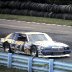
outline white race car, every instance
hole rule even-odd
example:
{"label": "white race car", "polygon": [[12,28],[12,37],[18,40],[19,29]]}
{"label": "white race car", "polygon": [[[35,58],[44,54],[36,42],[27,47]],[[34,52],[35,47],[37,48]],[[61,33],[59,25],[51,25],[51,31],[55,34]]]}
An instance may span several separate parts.
{"label": "white race car", "polygon": [[40,32],[13,32],[15,33],[10,33],[9,35],[4,38],[1,38],[1,44],[3,45],[4,51],[7,51],[13,53],[21,53],[30,55],[38,57],[61,57],[70,56],[71,51],[68,45],[60,42],[53,41],[52,39],[48,34]]}

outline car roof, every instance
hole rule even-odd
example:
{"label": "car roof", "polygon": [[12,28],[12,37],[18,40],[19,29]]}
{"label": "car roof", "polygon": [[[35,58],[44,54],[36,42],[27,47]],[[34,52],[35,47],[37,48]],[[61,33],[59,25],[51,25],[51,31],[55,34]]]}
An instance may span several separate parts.
{"label": "car roof", "polygon": [[16,32],[14,33],[26,34],[43,34],[45,33],[39,32]]}

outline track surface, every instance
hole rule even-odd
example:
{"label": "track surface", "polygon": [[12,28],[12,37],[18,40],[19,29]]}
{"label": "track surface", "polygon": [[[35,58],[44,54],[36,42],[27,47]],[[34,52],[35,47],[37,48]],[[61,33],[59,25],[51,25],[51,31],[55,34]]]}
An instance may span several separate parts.
{"label": "track surface", "polygon": [[[69,45],[70,45],[72,51],[72,27],[63,26],[57,25],[53,25],[41,23],[40,25],[40,23],[30,22],[21,21],[9,20],[0,20],[0,32],[5,33],[15,32],[18,31],[16,32],[21,31],[34,31],[45,32],[51,36],[53,40],[63,42]],[[56,60],[64,61],[68,62],[72,62],[72,54],[71,52],[71,57],[69,58],[56,58]]]}

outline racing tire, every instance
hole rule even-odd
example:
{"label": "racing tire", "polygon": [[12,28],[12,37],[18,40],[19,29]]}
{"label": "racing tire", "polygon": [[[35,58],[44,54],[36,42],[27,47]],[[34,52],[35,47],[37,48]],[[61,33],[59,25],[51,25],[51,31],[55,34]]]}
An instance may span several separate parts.
{"label": "racing tire", "polygon": [[38,53],[37,46],[36,45],[32,45],[30,51],[32,56],[34,57],[38,57]]}
{"label": "racing tire", "polygon": [[12,51],[9,43],[7,42],[5,42],[4,44],[3,42],[4,52],[8,52],[6,50],[7,48],[9,53],[12,53]]}

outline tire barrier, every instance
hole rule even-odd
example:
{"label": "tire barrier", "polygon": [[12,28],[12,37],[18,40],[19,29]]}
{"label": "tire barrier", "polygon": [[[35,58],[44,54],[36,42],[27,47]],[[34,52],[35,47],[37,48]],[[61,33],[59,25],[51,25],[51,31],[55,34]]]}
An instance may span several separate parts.
{"label": "tire barrier", "polygon": [[30,16],[43,17],[56,18],[64,19],[68,19],[68,20],[72,19],[72,14],[66,13],[60,13],[48,12],[42,12],[31,10],[24,10],[12,9],[14,10],[8,9],[0,9],[0,13],[4,14],[8,14],[19,15],[23,15],[27,16],[25,15]]}
{"label": "tire barrier", "polygon": [[3,2],[10,1],[17,1],[24,2],[28,2],[31,1],[29,2],[41,3],[54,4],[61,5],[65,5],[72,4],[72,0],[0,0],[1,1],[5,1]]}
{"label": "tire barrier", "polygon": [[53,4],[41,3],[37,3],[33,2],[26,0],[28,1],[24,1],[20,0],[22,1],[18,0],[13,1],[15,0],[8,1],[10,0],[0,0],[0,13],[3,14],[9,14],[22,15],[36,16],[43,17],[57,18],[66,19],[72,19],[72,5],[71,4],[67,5],[59,5]]}
{"label": "tire barrier", "polygon": [[5,8],[14,9],[21,9],[19,10],[23,9],[34,10],[38,11],[49,12],[62,13],[72,13],[72,5],[61,5],[51,4],[53,5],[49,4],[44,4],[31,2],[27,2],[13,1],[5,1],[7,2],[0,1],[0,8],[4,8],[5,10]]}

